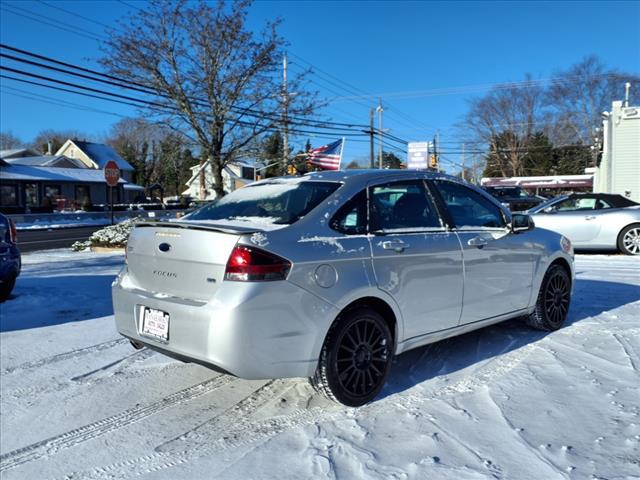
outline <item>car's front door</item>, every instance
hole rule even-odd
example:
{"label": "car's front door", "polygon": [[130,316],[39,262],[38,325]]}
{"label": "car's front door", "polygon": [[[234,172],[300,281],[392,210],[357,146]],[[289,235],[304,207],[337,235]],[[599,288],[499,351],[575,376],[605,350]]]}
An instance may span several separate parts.
{"label": "car's front door", "polygon": [[431,332],[447,329],[458,325],[461,313],[463,277],[462,254],[457,236],[447,229],[423,180],[405,181],[370,185],[371,222],[369,227],[374,235],[371,239],[374,270],[378,287],[392,295],[400,307],[404,322],[404,340]]}
{"label": "car's front door", "polygon": [[546,228],[561,233],[577,244],[581,244],[586,243],[596,238],[599,234],[602,227],[602,210],[596,209],[598,200],[594,198],[571,197],[549,207],[536,216],[543,217],[540,223]]}
{"label": "car's front door", "polygon": [[526,233],[516,235],[511,232],[499,207],[476,191],[462,184],[446,180],[433,181],[448,211],[463,249],[464,267],[464,291],[461,324],[470,323],[523,309],[529,305],[532,287],[534,263],[538,254],[536,250],[527,244]]}

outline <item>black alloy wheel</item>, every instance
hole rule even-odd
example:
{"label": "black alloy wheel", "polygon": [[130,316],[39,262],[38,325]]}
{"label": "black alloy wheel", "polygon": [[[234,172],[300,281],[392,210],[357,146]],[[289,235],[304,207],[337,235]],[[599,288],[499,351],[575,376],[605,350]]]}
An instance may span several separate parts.
{"label": "black alloy wheel", "polygon": [[351,406],[359,406],[369,402],[377,395],[383,386],[390,368],[392,353],[392,337],[388,326],[382,317],[375,311],[367,308],[358,308],[347,313],[332,326],[325,341],[318,368],[312,382],[316,389],[332,400]]}
{"label": "black alloy wheel", "polygon": [[537,300],[534,312],[527,319],[527,323],[531,326],[538,329],[550,331],[559,329],[563,324],[567,316],[570,304],[571,296],[571,283],[569,275],[563,266],[556,264],[551,266],[545,274]]}

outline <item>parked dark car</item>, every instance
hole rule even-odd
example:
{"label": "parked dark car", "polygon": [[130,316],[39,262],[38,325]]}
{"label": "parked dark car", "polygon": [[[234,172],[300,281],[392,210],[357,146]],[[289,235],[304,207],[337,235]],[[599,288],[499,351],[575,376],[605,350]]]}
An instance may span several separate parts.
{"label": "parked dark car", "polygon": [[515,186],[511,186],[509,187],[483,187],[485,191],[486,191],[498,200],[504,206],[513,212],[521,212],[532,208],[543,202],[545,199],[527,194],[521,187]]}
{"label": "parked dark car", "polygon": [[0,302],[4,302],[10,295],[21,269],[21,257],[16,243],[17,239],[17,233],[15,225],[12,220],[0,213]]}

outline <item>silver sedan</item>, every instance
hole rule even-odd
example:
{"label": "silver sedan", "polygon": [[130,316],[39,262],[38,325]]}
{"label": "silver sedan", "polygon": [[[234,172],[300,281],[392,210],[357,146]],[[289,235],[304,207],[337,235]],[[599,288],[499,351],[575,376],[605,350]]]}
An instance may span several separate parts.
{"label": "silver sedan", "polygon": [[625,254],[634,255],[640,255],[640,205],[621,195],[594,193],[578,193],[565,196],[559,196],[533,208],[527,212],[533,217],[536,226],[555,231],[564,235],[570,239],[576,249],[611,250],[618,250]]}
{"label": "silver sedan", "polygon": [[373,399],[383,386],[394,354],[516,317],[523,317],[533,328],[558,330],[567,316],[574,281],[573,252],[570,241],[556,233],[536,228],[528,215],[512,214],[484,191],[450,176],[414,171],[357,171],[314,173],[303,177],[270,179],[247,186],[174,222],[143,222],[134,227],[127,246],[127,264],[112,286],[116,328],[138,348],[145,346],[186,361],[196,362],[244,378],[310,377],[318,392],[346,405],[359,406]]}

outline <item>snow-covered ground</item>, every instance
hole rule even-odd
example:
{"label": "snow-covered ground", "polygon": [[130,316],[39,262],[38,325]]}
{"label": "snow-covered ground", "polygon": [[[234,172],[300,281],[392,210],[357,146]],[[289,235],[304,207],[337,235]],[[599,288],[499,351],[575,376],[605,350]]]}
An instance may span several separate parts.
{"label": "snow-covered ground", "polygon": [[111,315],[110,282],[123,262],[121,254],[71,253],[59,250],[24,255],[24,269],[12,299],[0,306],[0,476],[4,479],[120,479],[142,477],[149,479],[295,479],[318,478],[371,479],[554,479],[558,478],[605,479],[640,478],[640,258],[617,256],[577,256],[578,279],[567,326],[551,334],[532,331],[515,320],[409,352],[396,359],[388,384],[375,402],[360,409],[343,408],[315,396],[305,380],[247,381],[219,375],[200,366],[180,363],[147,350],[135,351],[116,333]]}

